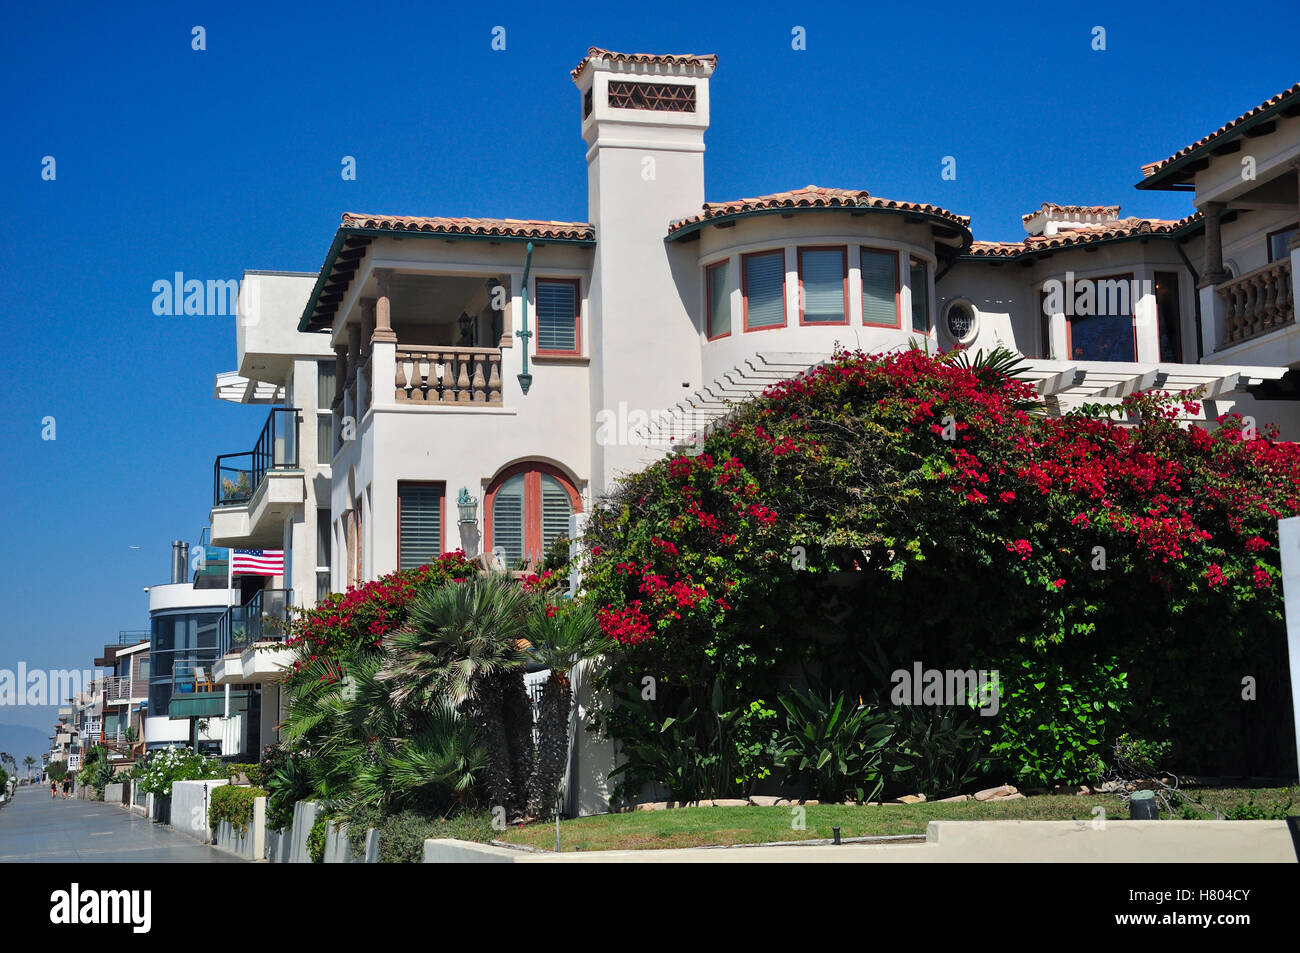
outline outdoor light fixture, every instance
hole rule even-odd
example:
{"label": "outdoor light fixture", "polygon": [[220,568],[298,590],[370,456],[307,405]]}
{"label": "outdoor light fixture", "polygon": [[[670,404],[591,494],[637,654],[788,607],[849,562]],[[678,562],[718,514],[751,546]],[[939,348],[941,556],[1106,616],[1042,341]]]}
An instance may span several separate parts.
{"label": "outdoor light fixture", "polygon": [[459,524],[474,524],[477,520],[477,508],[478,502],[477,498],[470,495],[466,487],[461,487],[456,501],[459,512]]}
{"label": "outdoor light fixture", "polygon": [[463,338],[467,338],[471,335],[473,326],[474,319],[466,312],[462,312],[458,320],[460,332]]}

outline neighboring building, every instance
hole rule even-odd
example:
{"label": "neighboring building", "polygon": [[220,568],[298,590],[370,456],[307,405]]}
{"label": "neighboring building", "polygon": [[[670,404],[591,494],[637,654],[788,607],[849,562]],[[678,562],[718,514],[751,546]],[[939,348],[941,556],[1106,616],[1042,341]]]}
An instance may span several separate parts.
{"label": "neighboring building", "polygon": [[212,671],[220,657],[218,628],[234,596],[221,579],[220,587],[201,587],[188,580],[188,545],[176,541],[172,545],[171,582],[148,588],[150,621],[147,699],[144,703],[144,739],[147,750],[186,744],[206,753],[221,754],[233,744],[247,718],[241,707],[247,696],[236,691],[230,699],[213,688]]}
{"label": "neighboring building", "polygon": [[[1205,387],[1203,420],[1231,410],[1280,424],[1287,439],[1300,438],[1293,368],[1300,365],[1291,280],[1298,262],[1300,86],[1288,90],[1193,146],[1146,168],[1142,189],[1192,189],[1199,210],[1178,221],[1120,217],[1120,206],[1044,204],[1020,218],[1027,236],[1019,242],[974,241],[970,219],[934,205],[816,186],[725,202],[705,202],[704,176],[714,56],[621,54],[592,48],[573,72],[587,152],[589,222],[345,213],[316,278],[250,271],[241,290],[237,373],[218,378],[219,397],[278,404],[247,463],[219,458],[212,521],[213,545],[287,550],[286,575],[241,585],[242,604],[262,590],[306,607],[324,593],[423,563],[449,549],[496,553],[514,567],[579,529],[582,515],[616,480],[695,436],[738,402],[827,358],[837,346],[876,352],[922,343],[931,348],[1007,346],[1030,358],[1028,373],[1056,413],[1085,402],[1118,401],[1136,389]],[[611,753],[583,737],[573,810],[600,810]],[[225,653],[224,681],[274,677],[248,671],[248,653]],[[262,738],[271,719],[263,699]],[[1247,155],[1254,179],[1241,178]]]}
{"label": "neighboring building", "polygon": [[93,661],[96,667],[110,670],[104,681],[103,703],[104,709],[102,729],[98,742],[108,749],[111,761],[133,762],[144,746],[146,715],[150,676],[150,631],[120,631],[116,642],[105,645],[103,655]]}
{"label": "neighboring building", "polygon": [[237,324],[237,370],[217,376],[216,396],[224,401],[268,405],[267,421],[251,451],[219,456],[214,465],[214,491],[210,522],[210,544],[227,560],[231,550],[282,550],[283,572],[267,575],[237,574],[235,605],[219,620],[219,656],[214,675],[218,687],[239,685],[248,705],[238,738],[229,738],[226,753],[255,757],[265,745],[278,740],[278,725],[283,713],[279,681],[289,653],[271,649],[269,644],[283,640],[289,606],[310,607],[330,591],[330,448],[334,440],[331,406],[335,396],[335,359],[327,339],[296,333],[295,324],[311,291],[313,275],[247,271],[241,284]]}

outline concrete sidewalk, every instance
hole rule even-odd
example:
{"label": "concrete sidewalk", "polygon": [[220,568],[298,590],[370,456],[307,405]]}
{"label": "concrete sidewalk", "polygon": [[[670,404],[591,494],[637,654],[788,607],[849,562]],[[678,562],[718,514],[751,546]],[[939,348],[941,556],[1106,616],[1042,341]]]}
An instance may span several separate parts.
{"label": "concrete sidewalk", "polygon": [[19,787],[14,798],[0,808],[0,863],[30,862],[55,863],[81,862],[86,863],[240,863],[241,859],[126,811],[114,804],[77,799],[50,799],[48,787]]}

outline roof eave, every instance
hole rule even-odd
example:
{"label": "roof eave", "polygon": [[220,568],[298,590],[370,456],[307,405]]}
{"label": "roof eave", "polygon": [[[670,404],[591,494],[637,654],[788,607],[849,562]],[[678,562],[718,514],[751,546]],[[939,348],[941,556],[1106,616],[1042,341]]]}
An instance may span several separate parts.
{"label": "roof eave", "polygon": [[449,241],[532,242],[535,246],[548,245],[569,245],[581,247],[595,247],[596,239],[559,238],[555,237],[534,237],[523,235],[484,235],[414,229],[381,229],[356,226],[339,226],[297,327],[300,332],[309,331],[319,297],[327,281],[345,241],[351,236],[440,239]]}
{"label": "roof eave", "polygon": [[1132,234],[1044,247],[1025,247],[1012,254],[1002,255],[976,255],[967,251],[958,256],[958,260],[987,261],[1010,261],[1036,255],[1048,255],[1059,252],[1108,244],[1125,242],[1143,239],[1182,239],[1187,232],[1203,227],[1203,220],[1197,219],[1169,231],[1156,231],[1136,232]]}
{"label": "roof eave", "polygon": [[970,227],[943,215],[927,211],[867,206],[838,205],[834,206],[803,206],[748,210],[706,218],[680,227],[669,232],[663,240],[667,243],[676,242],[710,225],[716,225],[745,218],[777,214],[784,215],[795,213],[839,212],[864,213],[883,213],[924,217],[962,231],[965,237],[962,245],[968,245],[972,239]]}
{"label": "roof eave", "polygon": [[1279,113],[1294,106],[1300,92],[1286,97],[1221,134],[1214,136],[1184,155],[1170,162],[1153,174],[1136,183],[1135,188],[1143,190],[1178,191],[1188,191],[1188,185],[1178,173],[1186,166],[1204,157],[1205,153],[1226,144],[1254,127],[1275,117]]}

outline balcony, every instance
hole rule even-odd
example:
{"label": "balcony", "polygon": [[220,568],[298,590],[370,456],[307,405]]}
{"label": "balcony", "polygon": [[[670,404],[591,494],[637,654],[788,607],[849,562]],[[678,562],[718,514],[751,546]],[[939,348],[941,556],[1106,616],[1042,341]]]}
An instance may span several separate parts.
{"label": "balcony", "polygon": [[245,605],[231,607],[218,619],[217,644],[219,657],[240,651],[260,642],[285,640],[289,608],[292,604],[292,589],[264,589]]}
{"label": "balcony", "polygon": [[148,680],[141,678],[132,678],[128,676],[114,676],[105,679],[105,685],[104,696],[106,705],[122,705],[145,700],[148,695]]}
{"label": "balcony", "polygon": [[1225,308],[1223,348],[1231,346],[1294,323],[1295,315],[1291,260],[1284,258],[1216,286],[1214,291],[1224,299]]}
{"label": "balcony", "polygon": [[276,408],[271,411],[253,450],[216,457],[213,473],[213,508],[211,512],[211,540],[215,546],[276,546],[282,541],[283,518],[305,499],[305,485],[299,455],[300,412],[295,408]]}
{"label": "balcony", "polygon": [[501,348],[407,346],[399,344],[396,349],[395,400],[400,403],[501,405]]}

